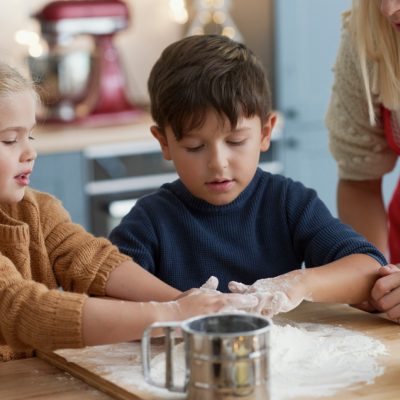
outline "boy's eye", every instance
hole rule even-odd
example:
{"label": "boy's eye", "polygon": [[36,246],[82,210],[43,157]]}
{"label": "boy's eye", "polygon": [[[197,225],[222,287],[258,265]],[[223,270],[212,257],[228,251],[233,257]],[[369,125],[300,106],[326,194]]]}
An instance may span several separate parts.
{"label": "boy's eye", "polygon": [[18,140],[14,139],[12,140],[4,140],[1,142],[7,145],[10,145],[18,142],[16,141]]}
{"label": "boy's eye", "polygon": [[196,152],[202,149],[203,147],[203,145],[199,145],[199,146],[190,147],[186,147],[186,150],[189,152]]}
{"label": "boy's eye", "polygon": [[29,137],[29,140],[35,140],[35,136],[34,138],[31,134]]}
{"label": "boy's eye", "polygon": [[243,144],[245,143],[245,139],[242,140],[228,141],[229,144],[234,146],[238,146]]}

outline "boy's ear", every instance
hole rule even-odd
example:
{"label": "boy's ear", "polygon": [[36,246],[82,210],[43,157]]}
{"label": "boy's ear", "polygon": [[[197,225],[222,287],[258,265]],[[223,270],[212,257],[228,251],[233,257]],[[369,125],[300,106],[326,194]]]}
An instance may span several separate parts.
{"label": "boy's ear", "polygon": [[261,149],[260,147],[261,152],[264,152],[268,150],[270,146],[271,137],[272,131],[275,125],[277,118],[277,114],[273,112],[271,113],[270,113],[267,119],[262,126],[261,136],[262,134],[261,143]]}
{"label": "boy's ear", "polygon": [[171,160],[168,143],[168,140],[165,134],[156,126],[151,126],[150,130],[152,134],[156,139],[159,142],[164,159],[169,160]]}

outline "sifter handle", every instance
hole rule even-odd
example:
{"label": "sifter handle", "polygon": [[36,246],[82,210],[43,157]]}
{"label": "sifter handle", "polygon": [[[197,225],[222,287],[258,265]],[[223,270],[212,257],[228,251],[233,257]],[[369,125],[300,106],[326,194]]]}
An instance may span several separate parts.
{"label": "sifter handle", "polygon": [[[142,363],[144,379],[148,383],[154,386],[167,389],[173,392],[185,392],[185,386],[175,386],[173,383],[173,370],[172,366],[173,362],[172,352],[173,344],[173,333],[182,326],[180,322],[165,322],[163,323],[153,323],[147,328],[145,330],[142,337],[141,347],[142,353]],[[151,333],[154,329],[158,329],[163,328],[166,337],[165,344],[166,363],[165,374],[165,384],[155,382],[151,377],[151,372],[150,357],[151,353],[150,349],[151,345],[150,341],[151,339]]]}

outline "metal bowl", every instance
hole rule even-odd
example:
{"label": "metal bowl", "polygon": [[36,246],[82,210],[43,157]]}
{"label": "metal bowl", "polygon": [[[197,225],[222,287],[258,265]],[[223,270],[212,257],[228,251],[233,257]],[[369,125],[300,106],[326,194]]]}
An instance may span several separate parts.
{"label": "metal bowl", "polygon": [[[43,103],[48,109],[50,114],[56,117],[60,112],[65,114],[57,116],[62,119],[73,119],[75,106],[87,97],[92,64],[92,58],[90,52],[80,50],[67,52],[60,54],[50,54],[38,57],[28,56],[28,64],[32,79],[36,84]],[[69,109],[71,111],[64,111]]]}

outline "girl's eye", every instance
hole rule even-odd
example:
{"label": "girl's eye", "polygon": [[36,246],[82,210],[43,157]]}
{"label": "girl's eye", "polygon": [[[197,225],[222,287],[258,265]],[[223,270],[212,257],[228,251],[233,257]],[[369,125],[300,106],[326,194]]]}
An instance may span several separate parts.
{"label": "girl's eye", "polygon": [[17,141],[16,139],[12,140],[3,140],[2,143],[4,143],[6,145],[11,145],[18,142]]}
{"label": "girl's eye", "polygon": [[29,140],[35,140],[35,136],[34,138],[31,134],[29,137]]}

